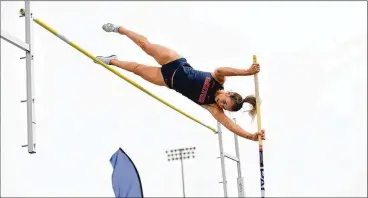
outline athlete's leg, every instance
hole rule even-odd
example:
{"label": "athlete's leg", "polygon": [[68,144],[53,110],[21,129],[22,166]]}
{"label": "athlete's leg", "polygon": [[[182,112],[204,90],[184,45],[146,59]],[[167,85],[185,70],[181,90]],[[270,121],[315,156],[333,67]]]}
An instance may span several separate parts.
{"label": "athlete's leg", "polygon": [[161,65],[163,65],[175,60],[181,58],[181,57],[178,53],[171,49],[162,45],[156,44],[149,42],[147,38],[144,36],[125,28],[121,26],[119,26],[109,23],[103,25],[103,29],[107,32],[116,32],[125,35],[141,48],[144,52],[151,56]]}
{"label": "athlete's leg", "polygon": [[159,86],[166,86],[166,84],[161,73],[160,67],[144,65],[145,64],[140,64],[136,62],[122,61],[118,60],[116,55],[113,55],[106,57],[99,56],[95,57],[97,58],[106,64],[111,65],[113,65],[120,68],[133,73],[141,77],[145,80]]}

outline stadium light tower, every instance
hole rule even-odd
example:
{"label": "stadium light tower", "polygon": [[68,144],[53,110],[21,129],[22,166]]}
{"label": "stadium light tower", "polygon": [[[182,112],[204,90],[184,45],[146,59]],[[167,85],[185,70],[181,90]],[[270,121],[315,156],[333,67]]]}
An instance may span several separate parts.
{"label": "stadium light tower", "polygon": [[195,157],[195,151],[196,147],[187,147],[185,148],[180,148],[168,150],[166,152],[168,159],[169,163],[171,161],[175,161],[180,160],[181,164],[182,185],[183,195],[184,198],[185,196],[185,190],[184,173],[184,169],[183,160],[188,159],[194,159]]}

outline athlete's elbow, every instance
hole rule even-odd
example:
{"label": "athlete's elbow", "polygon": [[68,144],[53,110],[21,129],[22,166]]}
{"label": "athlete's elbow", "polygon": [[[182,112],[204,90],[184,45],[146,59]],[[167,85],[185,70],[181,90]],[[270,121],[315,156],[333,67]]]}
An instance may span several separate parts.
{"label": "athlete's elbow", "polygon": [[233,125],[235,124],[233,124],[227,120],[219,119],[217,120],[226,128],[230,131],[238,135],[239,135],[239,130],[237,130],[237,128]]}
{"label": "athlete's elbow", "polygon": [[225,75],[226,71],[226,69],[222,67],[218,67],[220,68],[216,68],[214,72],[216,76],[221,76]]}

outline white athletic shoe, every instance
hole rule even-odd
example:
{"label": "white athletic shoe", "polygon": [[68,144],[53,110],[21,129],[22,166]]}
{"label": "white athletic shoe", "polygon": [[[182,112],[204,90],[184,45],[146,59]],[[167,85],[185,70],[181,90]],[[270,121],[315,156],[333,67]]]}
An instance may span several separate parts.
{"label": "white athletic shoe", "polygon": [[109,32],[115,32],[117,33],[119,28],[120,27],[111,23],[107,23],[103,25],[102,28],[104,31]]}
{"label": "white athletic shoe", "polygon": [[[102,56],[96,56],[96,58],[108,65],[110,65],[110,61],[112,60],[116,60],[118,59],[116,55],[111,55],[106,57]],[[96,63],[95,60],[94,62]]]}

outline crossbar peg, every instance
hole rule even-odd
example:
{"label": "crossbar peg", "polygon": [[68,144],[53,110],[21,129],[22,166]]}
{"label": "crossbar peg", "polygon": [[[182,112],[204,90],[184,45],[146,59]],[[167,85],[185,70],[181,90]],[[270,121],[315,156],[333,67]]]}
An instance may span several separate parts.
{"label": "crossbar peg", "polygon": [[[21,100],[21,103],[27,102],[27,100]],[[35,101],[34,97],[33,100],[32,98],[33,102]]]}
{"label": "crossbar peg", "polygon": [[[28,147],[27,143],[26,145],[22,145],[21,147]],[[37,152],[32,152],[29,154],[35,154]],[[34,144],[34,147],[36,147],[36,144]]]}
{"label": "crossbar peg", "polygon": [[[26,58],[27,57],[22,57],[20,58],[21,60]],[[34,59],[34,55],[32,55],[32,61]]]}

